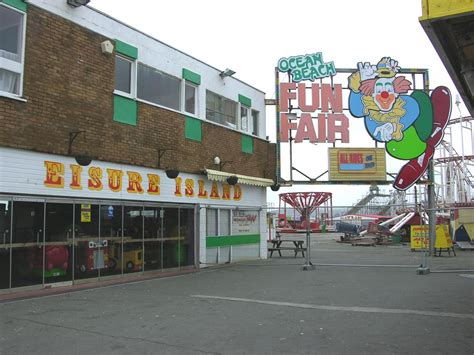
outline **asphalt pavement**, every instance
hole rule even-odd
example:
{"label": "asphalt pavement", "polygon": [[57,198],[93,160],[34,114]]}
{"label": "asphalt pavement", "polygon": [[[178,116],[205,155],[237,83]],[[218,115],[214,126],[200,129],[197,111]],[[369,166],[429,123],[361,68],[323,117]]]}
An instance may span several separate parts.
{"label": "asphalt pavement", "polygon": [[311,259],[316,270],[302,271],[304,260],[300,255],[295,259],[290,251],[270,259],[210,267],[191,274],[162,278],[0,303],[0,354],[9,354],[271,354],[474,354],[474,252],[458,251],[456,257],[446,255],[428,259],[430,270],[435,271],[427,275],[417,275],[416,271],[422,259],[422,253],[412,251],[405,245],[358,247],[337,243],[333,235],[321,235],[313,239]]}

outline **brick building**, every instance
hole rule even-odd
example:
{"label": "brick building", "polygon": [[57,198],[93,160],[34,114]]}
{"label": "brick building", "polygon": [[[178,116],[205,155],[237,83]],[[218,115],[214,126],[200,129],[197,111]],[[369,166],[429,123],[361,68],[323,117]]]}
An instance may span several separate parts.
{"label": "brick building", "polygon": [[0,289],[39,287],[54,283],[74,284],[80,279],[93,279],[174,268],[192,268],[200,265],[254,258],[266,257],[265,221],[266,188],[274,183],[275,147],[266,140],[264,93],[222,71],[192,57],[87,6],[82,6],[71,0],[2,0],[0,5]]}

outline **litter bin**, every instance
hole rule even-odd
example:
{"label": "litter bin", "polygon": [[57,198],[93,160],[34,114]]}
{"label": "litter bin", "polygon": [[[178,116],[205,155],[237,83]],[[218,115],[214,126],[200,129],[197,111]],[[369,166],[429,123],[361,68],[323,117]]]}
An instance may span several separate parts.
{"label": "litter bin", "polygon": [[401,236],[399,235],[393,235],[391,238],[392,244],[399,244],[401,241]]}

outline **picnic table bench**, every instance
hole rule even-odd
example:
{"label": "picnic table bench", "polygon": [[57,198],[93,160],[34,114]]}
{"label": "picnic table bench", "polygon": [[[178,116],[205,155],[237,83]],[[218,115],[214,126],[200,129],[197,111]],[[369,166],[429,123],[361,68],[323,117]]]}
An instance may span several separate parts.
{"label": "picnic table bench", "polygon": [[[290,250],[294,251],[294,252],[295,259],[298,253],[301,253],[304,258],[304,252],[306,251],[306,247],[304,247],[304,241],[302,240],[290,239],[285,239],[278,238],[268,241],[272,243],[272,246],[267,248],[270,253],[269,257],[271,258],[272,257],[274,252],[277,251],[280,257],[282,256],[281,253],[282,250]],[[283,243],[291,243],[294,245],[286,246],[282,246]]]}

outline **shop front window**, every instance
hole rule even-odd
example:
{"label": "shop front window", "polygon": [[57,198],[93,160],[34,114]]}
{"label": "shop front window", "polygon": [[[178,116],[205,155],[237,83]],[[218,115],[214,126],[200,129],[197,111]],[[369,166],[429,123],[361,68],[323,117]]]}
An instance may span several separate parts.
{"label": "shop front window", "polygon": [[74,226],[75,238],[75,249],[74,253],[75,267],[74,273],[75,279],[95,278],[99,277],[100,270],[105,271],[108,267],[109,248],[107,242],[102,242],[99,235],[100,225],[100,212],[98,204],[82,203],[75,206],[75,222]]}
{"label": "shop front window", "polygon": [[180,247],[179,242],[181,238],[180,236],[179,223],[179,208],[163,208],[163,268],[173,268],[179,266],[179,259]]}
{"label": "shop front window", "polygon": [[219,220],[219,225],[220,229],[219,231],[219,235],[223,236],[227,236],[231,234],[230,227],[230,219],[231,211],[226,209],[221,209],[219,212],[220,217]]}
{"label": "shop front window", "polygon": [[44,259],[44,275],[45,283],[63,282],[72,280],[73,230],[73,212],[74,204],[52,203],[47,203],[46,205]]}
{"label": "shop front window", "polygon": [[217,236],[218,234],[217,216],[218,210],[216,209],[207,208],[206,211],[206,221],[207,219],[206,226],[206,236]]}
{"label": "shop front window", "polygon": [[0,267],[0,289],[9,288],[10,278],[10,255],[11,247],[10,249],[11,211],[11,201],[4,200],[0,200]]}
{"label": "shop front window", "polygon": [[101,276],[106,275],[122,274],[122,245],[123,247],[122,238],[122,205],[104,204],[100,206],[100,219],[101,217],[100,226],[100,239],[102,245],[106,244],[108,249],[108,267],[101,272]]}
{"label": "shop front window", "polygon": [[124,206],[124,223],[123,246],[123,251],[122,268],[124,273],[139,272],[143,270],[143,206]]}
{"label": "shop front window", "polygon": [[188,266],[194,264],[194,254],[195,256],[194,247],[194,209],[186,209],[182,208],[184,209],[180,209],[180,255],[179,266]]}
{"label": "shop front window", "polygon": [[12,278],[11,283],[13,287],[36,285],[43,283],[43,253],[44,231],[44,202],[14,201],[13,208],[12,251]]}
{"label": "shop front window", "polygon": [[163,227],[161,215],[162,208],[158,207],[145,207],[144,212],[144,271],[162,269],[163,239],[162,233]]}

